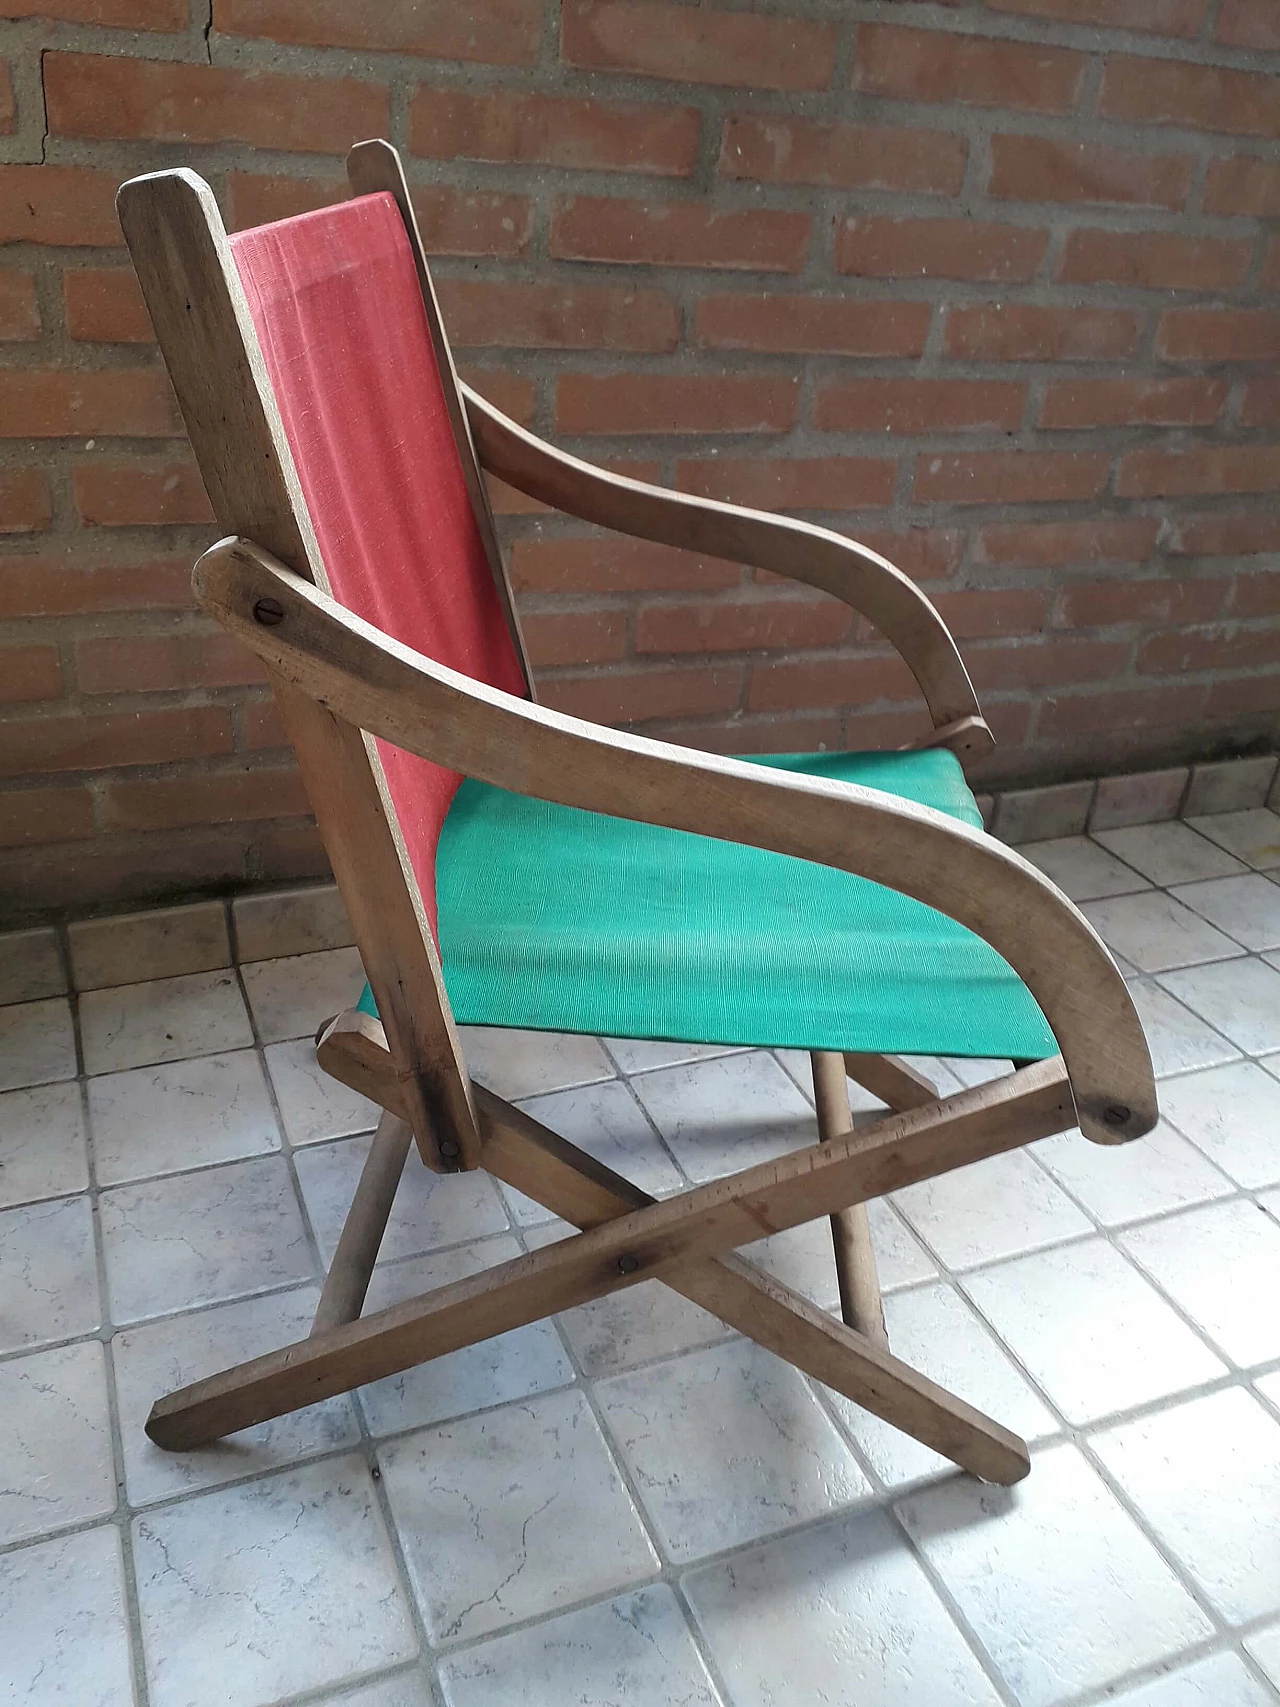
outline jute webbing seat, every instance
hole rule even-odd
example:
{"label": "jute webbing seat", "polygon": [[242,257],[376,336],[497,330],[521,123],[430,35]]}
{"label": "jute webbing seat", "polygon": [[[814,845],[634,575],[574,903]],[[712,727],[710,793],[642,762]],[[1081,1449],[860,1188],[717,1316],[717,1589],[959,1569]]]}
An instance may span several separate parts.
{"label": "jute webbing seat", "polygon": [[[265,661],[368,972],[366,995],[317,1038],[321,1065],[385,1109],[307,1339],[160,1399],[146,1427],[162,1447],[186,1448],[654,1276],[824,1382],[989,1480],[1013,1481],[1029,1466],[1024,1443],[888,1351],[864,1207],[869,1198],[1075,1125],[1103,1144],[1140,1137],[1157,1119],[1149,1054],[1125,982],[1085,919],[1036,869],[985,835],[964,772],[992,743],[952,637],[925,595],[876,553],[827,530],[626,480],[566,456],[513,423],[456,379],[397,154],[373,141],[349,155],[350,202],[227,238],[209,188],[185,170],[131,180],[119,194],[122,223],[216,517],[228,535],[195,565],[196,599]],[[480,470],[568,513],[636,535],[789,575],[835,594],[875,623],[912,668],[934,733],[907,751],[726,760],[615,732],[538,707]],[[472,1080],[457,1044],[455,1022],[809,1050],[821,1143],[659,1202]],[[360,1313],[409,1143],[438,1172],[483,1167],[583,1230],[578,1235],[388,1310]],[[830,1215],[843,1319],[831,1317],[733,1253],[762,1235]],[[1010,1057],[1014,1074],[947,1098],[898,1058],[903,1053]],[[854,1131],[846,1077],[872,1088],[892,1112]]]}

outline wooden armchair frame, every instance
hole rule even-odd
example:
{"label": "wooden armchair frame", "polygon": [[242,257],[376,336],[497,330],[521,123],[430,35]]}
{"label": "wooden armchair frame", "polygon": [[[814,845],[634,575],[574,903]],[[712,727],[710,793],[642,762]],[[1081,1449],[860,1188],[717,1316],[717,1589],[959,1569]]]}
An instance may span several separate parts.
{"label": "wooden armchair frame", "polygon": [[[1020,856],[943,814],[864,788],[772,770],[604,729],[487,687],[393,641],[334,601],[217,206],[200,178],[175,170],[129,181],[117,204],[127,240],[224,540],[203,555],[193,574],[197,601],[266,662],[382,1017],[340,1014],[317,1039],[321,1065],[385,1110],[335,1254],[310,1338],[180,1390],[155,1404],[146,1431],[162,1447],[185,1449],[654,1276],[789,1361],[987,1480],[1013,1482],[1030,1467],[1025,1444],[888,1353],[864,1212],[869,1198],[1076,1125],[1097,1142],[1118,1143],[1149,1131],[1157,1115],[1149,1054],[1126,984],[1085,918]],[[375,736],[477,779],[549,801],[743,843],[854,872],[937,908],[984,938],[1016,968],[1043,1009],[1062,1054],[947,1099],[893,1057],[813,1054],[820,1144],[658,1202],[469,1078],[435,950],[373,740]],[[570,513],[634,534],[785,573],[833,592],[877,624],[909,664],[928,705],[937,742],[971,762],[992,743],[952,637],[927,598],[885,559],[827,530],[618,478],[543,444],[457,381],[398,157],[385,142],[353,148],[347,166],[354,194],[390,191],[405,221],[472,499],[508,623],[529,675],[480,469]],[[437,1172],[481,1166],[582,1230],[561,1242],[387,1310],[359,1314],[410,1141]],[[837,1320],[733,1253],[739,1246],[821,1215],[832,1217],[844,1320]],[[874,1090],[893,1112],[853,1131],[845,1073]]]}

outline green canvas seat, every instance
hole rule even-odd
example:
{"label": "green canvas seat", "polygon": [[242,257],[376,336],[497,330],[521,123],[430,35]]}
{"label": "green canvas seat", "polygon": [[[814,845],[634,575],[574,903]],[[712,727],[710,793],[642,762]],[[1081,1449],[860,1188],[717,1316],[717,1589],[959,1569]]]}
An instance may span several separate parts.
{"label": "green canvas seat", "polygon": [[[441,956],[449,1000],[459,1023],[656,1039],[862,1052],[1040,1059],[1058,1051],[1035,999],[1005,961],[979,938],[931,908],[861,878],[775,853],[546,803],[467,779],[443,822],[436,867]],[[751,762],[870,787],[932,807],[978,828],[981,818],[955,755],[944,749],[896,753],[841,753],[763,758]],[[360,1006],[376,1013],[367,986]]]}

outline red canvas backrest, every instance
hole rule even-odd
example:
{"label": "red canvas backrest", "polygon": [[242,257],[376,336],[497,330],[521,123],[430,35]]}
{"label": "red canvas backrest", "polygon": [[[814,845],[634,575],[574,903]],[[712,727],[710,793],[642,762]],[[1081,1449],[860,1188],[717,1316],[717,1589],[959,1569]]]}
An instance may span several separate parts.
{"label": "red canvas backrest", "polygon": [[[435,660],[513,694],[525,695],[526,686],[469,494],[446,403],[443,377],[438,366],[408,236],[392,195],[380,193],[234,235],[230,241],[334,597],[350,610]],[[382,762],[412,863],[434,928],[434,859],[441,826],[461,779],[457,774],[379,742]]]}

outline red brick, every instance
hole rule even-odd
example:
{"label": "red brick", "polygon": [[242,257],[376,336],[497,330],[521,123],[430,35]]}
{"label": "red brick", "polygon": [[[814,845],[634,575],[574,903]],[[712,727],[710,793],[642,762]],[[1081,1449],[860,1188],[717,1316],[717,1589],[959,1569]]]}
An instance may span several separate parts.
{"label": "red brick", "polygon": [[1207,11],[1208,0],[987,0],[993,9],[1027,16],[1181,37],[1198,36]]}
{"label": "red brick", "polygon": [[1178,496],[1205,493],[1264,492],[1280,489],[1280,445],[1200,445],[1181,450],[1145,449],[1128,452],[1120,462],[1116,490],[1121,497]]}
{"label": "red brick", "polygon": [[241,709],[241,720],[244,743],[251,750],[275,749],[289,747],[288,736],[273,697],[262,701],[249,701]]}
{"label": "red brick", "polygon": [[1260,277],[1261,289],[1268,292],[1280,291],[1280,239],[1272,238],[1268,244]]}
{"label": "red brick", "polygon": [[262,878],[268,881],[295,882],[312,878],[331,879],[332,873],[318,828],[306,823],[285,826],[269,825],[256,837],[258,862]]}
{"label": "red brick", "polygon": [[373,7],[352,6],[348,0],[214,0],[213,28],[221,33],[262,38],[288,45],[345,48],[369,52],[385,51],[427,58],[530,65],[537,60],[542,12],[541,0],[487,0],[483,6],[459,6],[448,0],[381,0]]}
{"label": "red brick", "polygon": [[791,649],[838,645],[844,639],[852,619],[849,607],[831,598],[774,598],[745,602],[690,603],[642,607],[637,616],[636,649],[639,654]]}
{"label": "red brick", "polygon": [[0,242],[32,242],[60,246],[121,246],[123,241],[113,201],[121,177],[118,172],[79,166],[0,164]]}
{"label": "red brick", "polygon": [[616,661],[624,656],[626,649],[626,614],[618,610],[550,611],[527,612],[522,615],[522,628],[531,663],[535,668]]}
{"label": "red brick", "polygon": [[40,316],[35,294],[33,274],[15,270],[0,270],[0,341],[28,341],[38,338],[41,328]]}
{"label": "red brick", "polygon": [[809,214],[762,209],[716,211],[696,203],[658,203],[580,196],[558,206],[552,218],[550,252],[555,258],[761,271],[798,272],[804,267],[812,223]]}
{"label": "red brick", "polygon": [[499,163],[541,164],[564,168],[628,170],[687,177],[696,162],[701,120],[697,108],[628,104],[495,90],[479,94],[419,87],[410,106],[410,150],[415,155],[441,159],[470,159]]}
{"label": "red brick", "polygon": [[1251,379],[1247,382],[1242,403],[1240,420],[1244,426],[1280,426],[1280,379],[1267,377]]}
{"label": "red brick", "polygon": [[532,211],[528,199],[522,196],[430,187],[413,189],[412,197],[424,247],[428,255],[513,257],[527,252],[532,232]]}
{"label": "red brick", "polygon": [[1159,155],[1137,154],[1089,143],[1025,135],[998,135],[991,137],[992,167],[987,193],[993,196],[1035,202],[1136,204],[1176,209],[1185,205],[1195,161],[1190,155]]}
{"label": "red brick", "polygon": [[794,427],[798,406],[798,381],[792,378],[718,375],[629,374],[606,376],[562,374],[557,383],[557,427],[564,432],[605,433],[781,432]]}
{"label": "red brick", "polygon": [[449,337],[455,347],[486,346],[513,348],[598,348],[628,350],[671,351],[677,347],[679,316],[672,299],[660,291],[510,283],[493,281],[441,279],[437,289]]}
{"label": "red brick", "polygon": [[319,153],[340,153],[352,141],[372,135],[385,135],[390,125],[387,86],[350,78],[303,77],[205,65],[48,51],[43,60],[49,131],[58,136],[133,139],[188,143],[238,142],[264,148]]}
{"label": "red brick", "polygon": [[1207,691],[1203,713],[1205,718],[1237,717],[1244,715],[1271,712],[1280,707],[1280,672],[1269,672],[1263,675],[1253,675],[1240,679],[1211,683]]}
{"label": "red brick", "polygon": [[75,341],[142,343],[154,343],[154,331],[132,268],[76,268],[64,272],[64,290],[68,333]]}
{"label": "red brick", "polygon": [[782,753],[809,753],[845,747],[839,713],[831,713],[824,716],[770,716],[758,722],[735,718],[721,726],[700,724],[692,733],[676,725],[669,729],[655,727],[652,732],[658,738],[704,751],[736,756]]}
{"label": "red brick", "polygon": [[975,539],[974,560],[977,564],[1043,568],[1108,562],[1141,564],[1155,549],[1161,522],[1155,517],[1125,516],[1103,520],[997,525],[982,529]]}
{"label": "red brick", "polygon": [[0,792],[0,847],[36,846],[89,837],[93,832],[93,802],[88,789],[82,786],[27,789]]}
{"label": "red brick", "polygon": [[223,707],[205,706],[140,712],[120,712],[89,715],[79,712],[63,716],[34,717],[7,723],[4,743],[0,747],[0,775],[21,775],[44,771],[76,770],[167,763],[171,760],[214,756],[231,750],[230,713]]}
{"label": "red brick", "polygon": [[890,505],[897,479],[897,464],[893,460],[863,457],[796,458],[731,458],[681,460],[677,470],[677,486],[683,491],[763,510],[840,510]]}
{"label": "red brick", "polygon": [[1132,379],[1064,380],[1049,384],[1038,425],[1045,428],[1083,428],[1099,426],[1145,425],[1150,426],[1210,425],[1220,418],[1229,389],[1225,380],[1179,378],[1163,380]]}
{"label": "red brick", "polygon": [[1108,627],[1120,624],[1164,625],[1209,621],[1220,612],[1227,583],[1221,579],[1165,578],[1141,581],[1124,580],[1071,584],[1062,589],[1056,621],[1066,627]]}
{"label": "red brick", "polygon": [[1205,362],[1274,360],[1280,357],[1280,312],[1250,309],[1169,309],[1161,316],[1156,339],[1157,354],[1169,360]]}
{"label": "red brick", "polygon": [[123,369],[73,372],[10,369],[0,374],[0,422],[7,423],[0,431],[27,437],[61,437],[103,435],[131,437],[168,437],[182,433],[181,421],[166,373],[157,369]]}
{"label": "red brick", "polygon": [[790,661],[753,665],[746,706],[751,711],[788,711],[794,708],[824,707],[848,704],[864,705],[881,701],[915,701],[920,691],[906,665],[897,656],[879,656]]}
{"label": "red brick", "polygon": [[973,380],[893,379],[857,379],[840,381],[819,391],[816,404],[816,426],[827,431],[891,433],[918,436],[970,428],[1013,430],[1021,425],[1026,397],[1026,383]]}
{"label": "red brick", "polygon": [[936,592],[931,598],[956,641],[1038,633],[1046,626],[1049,606],[1049,595],[1041,589],[969,589],[955,592]]}
{"label": "red brick", "polygon": [[759,297],[745,294],[723,294],[701,297],[696,308],[698,341],[710,347],[801,353],[823,353],[885,357],[916,357],[923,353],[932,310],[928,302],[876,301],[794,294]]}
{"label": "red brick", "polygon": [[1280,50],[1280,18],[1273,0],[1223,0],[1216,27],[1216,38],[1220,41],[1235,46],[1268,50]]}
{"label": "red brick", "polygon": [[77,681],[85,694],[168,691],[199,687],[219,687],[264,682],[267,674],[260,660],[229,633],[215,632],[102,637],[80,640],[76,646]]}
{"label": "red brick", "polygon": [[1210,162],[1204,194],[1205,212],[1227,215],[1249,215],[1268,218],[1280,217],[1280,165],[1254,156],[1241,155]]}
{"label": "red brick", "polygon": [[1246,618],[1273,617],[1280,614],[1280,571],[1273,571],[1238,575],[1235,579],[1231,609],[1233,614]]}
{"label": "red brick", "polygon": [[1131,311],[1115,309],[1042,307],[1022,304],[994,303],[951,307],[946,319],[946,353],[950,356],[973,360],[1105,361],[1132,354],[1137,343],[1138,317]]}
{"label": "red brick", "polygon": [[142,831],[217,823],[250,821],[307,815],[311,809],[299,771],[292,767],[244,770],[229,774],[112,783],[106,788],[104,798],[106,823],[125,829]]}
{"label": "red brick", "polygon": [[10,135],[14,132],[16,125],[16,105],[11,74],[8,63],[0,58],[0,134]]}
{"label": "red brick", "polygon": [[666,718],[715,715],[737,708],[742,690],[742,665],[702,663],[695,667],[667,669],[661,667],[574,677],[570,676],[547,679],[539,683],[539,701],[552,709],[597,722],[627,724]]}
{"label": "red brick", "polygon": [[530,380],[509,370],[488,370],[461,363],[459,367],[459,377],[505,415],[523,425],[531,423],[534,407],[534,388]]}
{"label": "red brick", "polygon": [[96,460],[75,467],[73,479],[77,508],[85,524],[104,526],[158,526],[209,523],[214,518],[198,472],[193,462],[172,462],[160,465]]}
{"label": "red brick", "polygon": [[913,527],[900,532],[890,530],[857,528],[857,542],[888,560],[897,568],[918,582],[938,580],[950,574],[959,566],[965,537],[959,530]]}
{"label": "red brick", "polygon": [[823,123],[779,114],[730,115],[726,120],[719,165],[723,177],[790,184],[808,184],[838,188],[863,188],[957,195],[964,179],[968,150],[966,138],[942,131]]}
{"label": "red brick", "polygon": [[1173,675],[1234,670],[1256,670],[1271,669],[1280,663],[1280,631],[1273,626],[1262,630],[1241,630],[1233,624],[1199,632],[1172,632],[1149,635],[1138,649],[1137,668],[1141,674]]}
{"label": "red brick", "polygon": [[185,0],[4,0],[0,7],[0,16],[7,18],[37,17],[93,25],[172,33],[187,28],[188,8]]}
{"label": "red brick", "polygon": [[915,499],[924,502],[935,501],[959,503],[1015,503],[1065,501],[1095,497],[1106,484],[1110,458],[1104,453],[998,451],[966,453],[925,453],[916,460]]}
{"label": "red brick", "polygon": [[964,657],[972,681],[979,692],[992,691],[1036,690],[1115,678],[1126,670],[1133,644],[1129,641],[1112,642],[1051,636],[1033,645],[1023,639],[1010,646],[970,647]]}
{"label": "red brick", "polygon": [[1210,131],[1271,137],[1280,136],[1280,87],[1271,75],[1160,59],[1114,57],[1107,60],[1098,111],[1106,117]]}
{"label": "red brick", "polygon": [[0,619],[58,616],[152,609],[185,609],[191,605],[191,552],[163,558],[110,562],[77,560],[64,550],[56,553],[24,554],[0,558]]}
{"label": "red brick", "polygon": [[841,272],[876,277],[933,277],[1000,282],[1026,282],[1036,274],[1046,253],[1049,235],[1046,230],[966,219],[920,219],[856,216],[839,222],[836,232],[836,266]]}
{"label": "red brick", "polygon": [[307,177],[230,172],[226,177],[226,201],[228,230],[242,230],[312,211],[348,199],[349,188],[345,180],[329,180]]}
{"label": "red brick", "polygon": [[47,644],[0,646],[0,702],[10,703],[58,698],[62,692],[62,674],[57,647]]}
{"label": "red brick", "polygon": [[1269,509],[1241,515],[1218,512],[1200,515],[1180,515],[1173,522],[1164,548],[1172,554],[1202,557],[1220,557],[1280,553],[1280,514]]}
{"label": "red brick", "polygon": [[1069,235],[1057,273],[1063,281],[1088,284],[1103,283],[1155,289],[1219,290],[1243,283],[1250,265],[1252,240],[1222,240],[1162,232],[1122,232],[1106,230],[1076,230]]}
{"label": "red brick", "polygon": [[1065,112],[1073,105],[1087,58],[1066,50],[949,32],[911,29],[894,25],[863,23],[858,30],[852,87],[864,93],[911,101],[952,102],[1046,112]]}
{"label": "red brick", "polygon": [[796,91],[829,87],[834,63],[838,32],[836,26],[742,12],[719,11],[707,6],[657,4],[646,0],[565,0],[562,13],[561,56],[567,63],[588,70],[609,71],[722,86]]}
{"label": "red brick", "polygon": [[1194,727],[1204,699],[1204,688],[1200,686],[1170,687],[1047,697],[1042,704],[1037,729],[1039,737],[1051,737],[1109,733],[1138,728],[1167,727],[1185,729]]}
{"label": "red brick", "polygon": [[42,531],[49,526],[52,516],[51,500],[46,475],[43,469],[36,467],[0,468],[0,534]]}
{"label": "red brick", "polygon": [[742,577],[738,565],[645,541],[629,540],[613,536],[582,538],[533,537],[518,538],[511,548],[510,571],[516,591],[571,593],[576,592],[691,591],[738,586]]}
{"label": "red brick", "polygon": [[[852,709],[845,715],[846,736],[842,744],[847,750],[861,752],[897,750],[928,734],[930,729],[929,721],[923,706],[918,705],[908,709],[880,712],[868,712]],[[988,707],[989,721],[999,708]],[[1005,736],[996,736],[1000,740],[1006,740]]]}

